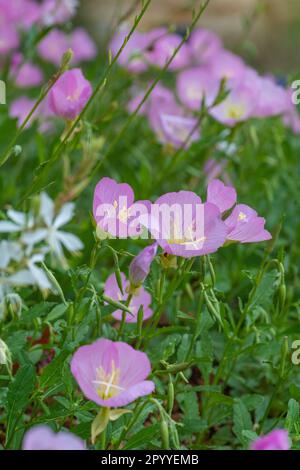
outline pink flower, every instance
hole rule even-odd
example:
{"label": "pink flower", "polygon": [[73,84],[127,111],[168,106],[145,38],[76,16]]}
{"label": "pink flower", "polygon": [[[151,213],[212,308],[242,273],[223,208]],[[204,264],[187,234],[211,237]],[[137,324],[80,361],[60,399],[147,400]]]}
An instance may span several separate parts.
{"label": "pink flower", "polygon": [[75,353],[71,362],[71,370],[84,395],[90,400],[104,407],[122,407],[127,405],[140,397],[151,394],[154,390],[155,386],[153,382],[145,380],[151,372],[151,365],[146,354],[135,350],[130,346],[123,342],[114,342],[107,339],[100,339],[90,345],[80,347]]}
{"label": "pink flower", "polygon": [[246,66],[242,59],[238,56],[226,50],[219,50],[216,54],[212,56],[210,62],[209,60],[209,65],[211,69],[212,78],[213,77],[219,80],[225,79],[231,81],[229,80],[235,79],[241,83],[246,70]]}
{"label": "pink flower", "polygon": [[15,28],[22,29],[26,30],[39,21],[40,15],[40,5],[36,2],[32,0],[0,0],[0,26],[7,24],[13,25]]}
{"label": "pink flower", "polygon": [[[179,45],[182,39],[179,35],[175,34],[165,34],[153,42],[153,46],[147,55],[147,59],[155,66],[163,68],[168,60],[170,59],[173,54],[175,50]],[[184,67],[188,66],[191,58],[189,49],[187,44],[183,44],[170,64],[168,68],[170,70],[177,70]]]}
{"label": "pink flower", "polygon": [[287,95],[286,91],[282,86],[278,85],[272,77],[261,77],[254,71],[251,68],[244,77],[244,82],[248,81],[249,87],[251,87],[255,93],[256,97],[255,102],[255,106],[253,112],[254,116],[263,118],[264,117],[274,116],[282,114],[287,110]]}
{"label": "pink flower", "polygon": [[86,450],[85,444],[80,438],[73,434],[69,432],[63,431],[56,433],[49,427],[44,425],[37,425],[27,431],[24,437],[22,446],[23,450]]}
{"label": "pink flower", "polygon": [[200,135],[198,119],[191,117],[185,117],[185,116],[162,113],[160,117],[161,121],[161,128],[162,132],[161,141],[163,142],[172,144],[176,148],[185,147],[183,148],[188,148],[194,141],[198,141],[200,139]]}
{"label": "pink flower", "polygon": [[78,5],[78,0],[44,0],[42,6],[42,20],[45,25],[49,26],[55,24],[62,24],[68,21],[75,15]]}
{"label": "pink flower", "polygon": [[17,87],[23,88],[34,87],[40,85],[43,81],[43,72],[39,67],[35,65],[30,62],[26,62],[15,70],[15,82]]}
{"label": "pink flower", "polygon": [[[126,323],[137,323],[138,312],[141,307],[143,307],[143,319],[146,320],[152,316],[153,312],[150,306],[152,299],[150,294],[142,287],[140,287],[135,294],[134,293],[128,307],[133,314],[126,313]],[[121,273],[123,295],[119,288],[115,274],[111,274],[106,281],[104,291],[106,296],[118,301],[126,301],[128,297],[128,292],[130,285],[126,278],[125,274]],[[115,310],[112,315],[115,319],[120,320],[122,319],[123,310]]]}
{"label": "pink flower", "polygon": [[155,243],[149,246],[148,246],[141,251],[133,260],[130,265],[129,270],[129,274],[130,282],[133,286],[137,287],[143,283],[149,274],[152,262],[156,255],[157,249],[157,244]]}
{"label": "pink flower", "polygon": [[[135,31],[132,35],[122,51],[118,59],[118,63],[122,66],[126,68],[131,72],[136,73],[140,73],[146,71],[148,67],[145,57],[144,53],[149,44],[149,40],[146,34],[141,32]],[[127,30],[119,30],[115,35],[112,40],[110,44],[110,48],[113,56],[116,56],[118,52],[122,46],[126,37],[130,32]]]}
{"label": "pink flower", "polygon": [[187,258],[199,256],[217,251],[224,243],[226,239],[228,230],[221,218],[221,214],[217,206],[208,202],[203,204],[199,196],[192,192],[188,191],[180,191],[178,192],[168,193],[158,198],[151,213],[150,230],[153,236],[166,253]]}
{"label": "pink flower", "polygon": [[269,451],[276,450],[290,450],[290,444],[287,430],[277,429],[264,436],[259,437],[256,441],[253,442],[251,446],[251,450],[265,450]]}
{"label": "pink flower", "polygon": [[209,184],[207,190],[207,202],[214,204],[218,207],[221,213],[226,211],[231,208],[235,204],[237,199],[237,195],[236,191],[233,187],[229,186],[225,186],[223,182],[217,179],[213,179]]}
{"label": "pink flower", "polygon": [[189,45],[192,52],[193,59],[196,64],[202,64],[208,61],[216,55],[222,48],[222,43],[218,35],[211,31],[201,28],[197,28],[191,35],[189,41]]}
{"label": "pink flower", "polygon": [[204,168],[204,172],[206,176],[206,182],[208,183],[217,178],[222,176],[224,180],[228,185],[230,181],[228,174],[226,172],[227,161],[225,159],[217,160],[213,158],[211,158],[205,163]]}
{"label": "pink flower", "polygon": [[205,97],[205,102],[207,106],[211,106],[217,97],[219,90],[219,81],[215,80],[211,75],[208,68],[202,67],[198,67],[185,70],[178,75],[177,82],[177,91],[179,98],[183,104],[192,110],[200,111],[202,101]]}
{"label": "pink flower", "polygon": [[226,227],[227,225],[229,231],[227,237],[228,240],[237,241],[244,243],[258,242],[263,241],[270,240],[272,237],[268,231],[264,229],[265,223],[265,219],[258,216],[256,211],[248,206],[243,204],[238,204],[233,210],[229,217],[225,221]]}
{"label": "pink flower", "polygon": [[71,35],[69,39],[69,46],[72,50],[74,54],[73,59],[73,63],[78,63],[82,61],[88,61],[96,57],[97,53],[97,49],[94,42],[86,31],[82,28],[76,28]]}
{"label": "pink flower", "polygon": [[64,53],[68,50],[69,46],[69,40],[67,35],[63,32],[57,29],[53,29],[41,40],[37,47],[39,55],[45,60],[48,61],[56,66],[59,66],[61,62]]}
{"label": "pink flower", "polygon": [[85,79],[82,72],[79,68],[75,68],[64,73],[58,80],[52,88],[49,93],[48,101],[50,110],[56,115],[70,121],[75,119],[83,109],[91,96],[92,92],[92,88],[90,82]]}
{"label": "pink flower", "polygon": [[219,105],[215,106],[209,110],[209,113],[217,120],[225,125],[232,127],[238,123],[246,120],[254,115],[255,105],[256,105],[255,98],[255,92],[252,88],[241,85],[237,85],[229,94]]}
{"label": "pink flower", "polygon": [[150,205],[150,201],[136,201],[134,204],[134,193],[132,189],[128,184],[124,183],[119,184],[110,178],[105,177],[100,180],[95,189],[93,205],[93,213],[99,229],[116,237],[125,238],[129,236],[138,236],[141,231],[139,220],[141,215],[147,215]]}
{"label": "pink flower", "polygon": [[8,24],[0,27],[0,56],[4,56],[10,53],[14,50],[18,48],[19,44],[19,37],[15,27],[12,27],[14,26]]}
{"label": "pink flower", "polygon": [[[20,127],[26,118],[33,107],[35,103],[35,101],[30,99],[25,96],[22,96],[11,103],[9,114],[10,114],[10,117],[19,119],[18,120],[18,127]],[[26,126],[29,127],[30,123],[30,121],[29,121]],[[35,118],[34,117],[33,115],[31,119]]]}

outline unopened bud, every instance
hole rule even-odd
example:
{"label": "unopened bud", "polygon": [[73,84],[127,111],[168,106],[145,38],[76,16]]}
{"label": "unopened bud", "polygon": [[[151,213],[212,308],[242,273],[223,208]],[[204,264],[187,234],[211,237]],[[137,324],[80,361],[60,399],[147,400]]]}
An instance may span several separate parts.
{"label": "unopened bud", "polygon": [[129,275],[130,283],[135,287],[140,286],[145,280],[150,272],[151,264],[153,260],[156,255],[157,249],[157,244],[155,243],[147,247],[140,252],[133,260],[130,265],[129,270]]}

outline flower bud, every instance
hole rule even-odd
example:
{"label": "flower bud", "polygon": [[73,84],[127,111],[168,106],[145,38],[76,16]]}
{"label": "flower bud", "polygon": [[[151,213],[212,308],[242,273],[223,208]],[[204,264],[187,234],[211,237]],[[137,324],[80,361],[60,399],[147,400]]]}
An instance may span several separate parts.
{"label": "flower bud", "polygon": [[139,287],[144,281],[148,275],[150,271],[151,264],[156,254],[157,250],[157,244],[155,243],[144,249],[135,257],[131,263],[129,268],[129,272],[130,284],[135,287]]}

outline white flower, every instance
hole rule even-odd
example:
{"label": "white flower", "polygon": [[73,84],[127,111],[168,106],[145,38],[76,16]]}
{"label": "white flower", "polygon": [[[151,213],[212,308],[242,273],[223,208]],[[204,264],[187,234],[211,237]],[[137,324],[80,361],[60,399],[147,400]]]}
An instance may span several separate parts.
{"label": "white flower", "polygon": [[54,203],[46,193],[41,193],[40,215],[47,227],[25,232],[20,239],[27,245],[32,246],[42,241],[46,241],[49,245],[50,249],[60,260],[64,260],[63,247],[65,247],[68,251],[73,252],[79,251],[83,248],[83,244],[78,237],[70,233],[60,230],[59,229],[73,218],[75,205],[72,203],[66,203],[61,209],[57,216],[55,216],[55,208]]}
{"label": "white flower", "polygon": [[17,242],[13,242],[5,240],[4,240],[0,242],[0,269],[6,269],[9,264],[11,260],[17,261],[17,262],[21,260],[22,258],[22,250],[20,246]]}
{"label": "white flower", "polygon": [[7,214],[11,221],[0,221],[0,233],[11,233],[18,232],[33,228],[34,224],[34,220],[32,216],[24,213],[13,210],[7,210]]}

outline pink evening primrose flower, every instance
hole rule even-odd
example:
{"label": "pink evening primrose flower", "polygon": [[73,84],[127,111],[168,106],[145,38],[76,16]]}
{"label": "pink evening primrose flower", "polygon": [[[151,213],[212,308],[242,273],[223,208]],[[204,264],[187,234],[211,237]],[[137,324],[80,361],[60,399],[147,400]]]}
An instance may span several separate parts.
{"label": "pink evening primrose flower", "polygon": [[[147,70],[148,66],[146,61],[144,52],[148,46],[149,42],[146,34],[141,32],[135,31],[130,38],[121,53],[118,59],[118,63],[123,67],[127,68],[130,72],[137,73],[141,73]],[[123,44],[129,32],[127,29],[118,31],[114,36],[110,44],[110,48],[113,56],[116,56]]]}
{"label": "pink evening primrose flower", "polygon": [[53,29],[41,40],[37,47],[39,55],[45,60],[48,61],[56,66],[60,65],[64,53],[68,50],[69,46],[69,39],[67,35],[63,32],[57,29]]}
{"label": "pink evening primrose flower", "polygon": [[208,61],[218,52],[222,49],[222,44],[221,40],[217,34],[212,31],[201,28],[197,28],[191,35],[188,43],[192,53],[193,61],[197,64],[202,64]]}
{"label": "pink evening primrose flower", "polygon": [[211,106],[217,97],[219,90],[220,83],[212,77],[208,69],[204,67],[193,67],[195,68],[188,69],[180,73],[177,78],[177,92],[180,100],[186,107],[192,110],[200,111],[202,101],[205,99],[206,106]]}
{"label": "pink evening primrose flower", "polygon": [[78,116],[85,106],[92,94],[92,88],[90,82],[86,80],[82,72],[78,67],[67,71],[61,76],[49,92],[48,99],[49,108],[55,115],[70,121],[74,120]]}
{"label": "pink evening primrose flower", "polygon": [[[25,96],[21,96],[23,97],[18,98],[11,103],[10,109],[9,111],[10,117],[19,119],[18,120],[18,127],[20,127],[33,107],[35,103],[35,101],[30,99]],[[25,127],[29,127],[31,121],[29,121]],[[32,116],[31,120],[35,117],[33,116]]]}
{"label": "pink evening primrose flower", "polygon": [[227,240],[238,241],[242,243],[247,243],[265,241],[270,240],[272,237],[270,233],[264,228],[265,224],[265,219],[258,216],[256,211],[248,206],[243,204],[239,204],[235,206],[235,207],[229,217],[225,221],[225,223],[228,228]]}
{"label": "pink evening primrose flower", "polygon": [[149,274],[152,262],[156,255],[157,251],[157,244],[155,243],[149,246],[148,246],[141,251],[133,260],[130,265],[129,270],[129,277],[131,285],[136,287],[141,285],[145,280]]}
{"label": "pink evening primrose flower", "polygon": [[167,143],[172,144],[176,148],[181,148],[179,147],[187,148],[194,142],[200,139],[199,123],[197,118],[183,116],[163,113],[161,115],[161,123],[162,137],[161,141]]}
{"label": "pink evening primrose flower", "polygon": [[227,126],[232,127],[238,123],[246,120],[254,115],[255,105],[255,94],[253,90],[249,87],[242,85],[233,88],[229,94],[221,103],[214,107],[209,110],[210,115],[220,122]]}
{"label": "pink evening primrose flower", "polygon": [[14,50],[18,48],[19,44],[19,37],[15,27],[12,27],[14,26],[7,24],[9,25],[4,25],[0,27],[0,56],[4,56],[10,53]]}
{"label": "pink evening primrose flower", "polygon": [[39,21],[40,15],[40,5],[36,1],[30,0],[0,0],[0,27],[6,24],[11,24],[16,28],[26,30]]}
{"label": "pink evening primrose flower", "polygon": [[204,166],[204,171],[206,178],[206,182],[207,184],[211,182],[213,180],[221,176],[222,176],[223,180],[228,184],[230,183],[230,179],[226,171],[227,162],[228,161],[224,159],[218,160],[214,158],[209,158],[211,159],[208,159]]}
{"label": "pink evening primrose flower", "polygon": [[69,432],[63,431],[56,433],[49,427],[44,425],[37,425],[27,431],[24,437],[22,446],[23,450],[59,450],[57,451],[66,450],[85,450],[86,448],[85,443],[80,438],[73,434]]}
{"label": "pink evening primrose flower", "polygon": [[97,225],[98,229],[110,234],[115,237],[126,238],[129,236],[140,236],[142,229],[139,221],[141,216],[146,216],[151,205],[150,201],[138,201],[134,202],[134,193],[130,185],[126,183],[118,183],[107,177],[103,177],[98,183],[95,189],[93,204],[93,212]]}
{"label": "pink evening primrose flower", "polygon": [[168,193],[158,198],[154,205],[156,209],[151,211],[150,226],[150,230],[153,236],[166,253],[187,258],[198,256],[215,252],[223,245],[226,239],[228,230],[221,218],[221,213],[216,205],[207,202],[203,204],[199,196],[192,192],[188,191],[180,191],[178,192]]}
{"label": "pink evening primrose flower", "polygon": [[[182,40],[180,36],[176,34],[165,34],[158,38],[153,44],[151,51],[148,52],[147,57],[150,63],[151,63],[155,66],[163,68],[171,57]],[[191,57],[189,48],[187,44],[183,44],[173,59],[168,68],[170,70],[176,70],[180,69],[189,65]]]}
{"label": "pink evening primrose flower", "polygon": [[43,72],[39,67],[35,65],[30,62],[26,62],[18,68],[16,69],[15,74],[15,83],[17,87],[24,88],[34,87],[42,84],[43,80]]}
{"label": "pink evening primrose flower", "polygon": [[114,342],[107,339],[100,339],[92,344],[80,347],[73,356],[71,363],[71,370],[84,395],[90,400],[104,407],[123,407],[134,401],[138,398],[150,394],[154,391],[155,385],[152,381],[145,380],[151,372],[151,364],[146,354],[135,350],[129,345],[123,342]]}
{"label": "pink evening primrose flower", "polygon": [[208,185],[207,192],[207,202],[214,204],[218,207],[221,213],[222,213],[230,209],[235,205],[237,198],[237,194],[235,188],[230,186],[226,186],[223,182],[217,179],[213,179]]}
{"label": "pink evening primrose flower", "polygon": [[48,26],[56,24],[63,24],[71,19],[75,14],[79,3],[78,0],[44,0],[42,6],[42,12],[41,14],[43,23]]}
{"label": "pink evening primrose flower", "polygon": [[[133,314],[126,313],[125,319],[126,323],[137,323],[138,312],[141,307],[143,307],[143,319],[146,320],[152,316],[153,312],[150,306],[152,299],[150,294],[142,287],[140,287],[135,294],[134,293],[128,307]],[[104,291],[105,295],[117,301],[127,301],[128,296],[129,284],[124,273],[121,273],[123,295],[119,288],[115,274],[111,274],[106,281]],[[115,310],[112,315],[116,320],[121,320],[123,314],[122,310]]]}
{"label": "pink evening primrose flower", "polygon": [[97,54],[97,49],[95,44],[88,33],[82,28],[76,28],[71,35],[69,39],[69,46],[72,50],[74,54],[73,59],[73,63],[78,63],[84,61],[88,61],[95,58]]}
{"label": "pink evening primrose flower", "polygon": [[228,81],[235,79],[241,83],[246,70],[246,66],[243,60],[238,56],[229,51],[225,50],[219,50],[216,54],[212,56],[209,62],[209,66],[211,69],[211,76],[219,80],[225,79]]}
{"label": "pink evening primrose flower", "polygon": [[251,446],[251,450],[265,450],[269,451],[278,450],[290,450],[290,444],[287,430],[277,429],[264,436],[259,437],[258,439],[253,442]]}

